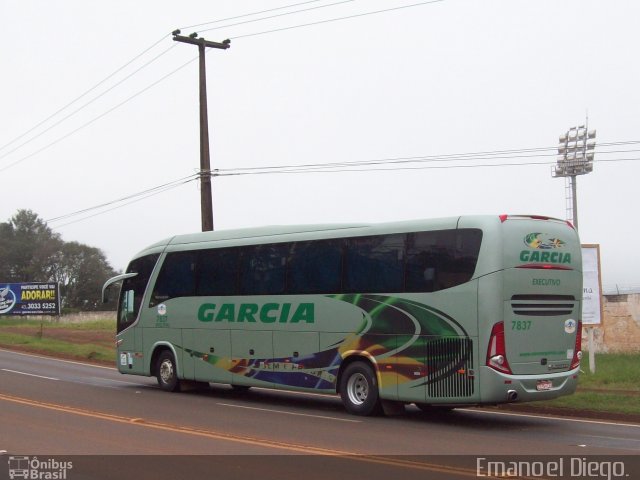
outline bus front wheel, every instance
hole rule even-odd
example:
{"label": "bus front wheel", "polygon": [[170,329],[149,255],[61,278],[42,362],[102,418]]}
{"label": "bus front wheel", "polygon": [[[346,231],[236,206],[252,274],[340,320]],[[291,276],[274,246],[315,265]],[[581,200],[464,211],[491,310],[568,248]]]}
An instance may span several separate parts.
{"label": "bus front wheel", "polygon": [[366,416],[380,413],[381,409],[381,405],[375,373],[371,367],[365,362],[357,361],[347,366],[340,379],[340,395],[347,411],[353,414]]}
{"label": "bus front wheel", "polygon": [[156,374],[159,386],[162,390],[174,392],[179,390],[180,384],[177,374],[176,362],[173,354],[170,350],[165,350],[159,355],[156,366]]}

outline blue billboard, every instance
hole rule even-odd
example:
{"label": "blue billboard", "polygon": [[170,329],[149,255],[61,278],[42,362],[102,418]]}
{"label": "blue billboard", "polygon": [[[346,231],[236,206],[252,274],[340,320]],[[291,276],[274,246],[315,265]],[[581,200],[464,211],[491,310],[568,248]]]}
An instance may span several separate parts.
{"label": "blue billboard", "polygon": [[59,284],[55,283],[45,283],[29,282],[27,283],[0,283],[0,315],[14,315],[18,316],[27,315],[60,315],[60,305]]}

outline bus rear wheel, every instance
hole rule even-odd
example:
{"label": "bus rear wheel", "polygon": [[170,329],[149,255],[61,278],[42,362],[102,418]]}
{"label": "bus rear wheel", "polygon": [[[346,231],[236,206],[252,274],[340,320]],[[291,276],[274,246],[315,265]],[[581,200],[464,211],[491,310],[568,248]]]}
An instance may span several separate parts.
{"label": "bus rear wheel", "polygon": [[347,366],[340,379],[340,393],[342,401],[347,411],[350,413],[364,416],[378,414],[381,412],[381,405],[375,372],[366,362],[357,361]]}
{"label": "bus rear wheel", "polygon": [[180,387],[180,382],[177,375],[177,371],[176,362],[173,353],[168,350],[164,350],[159,356],[156,365],[156,375],[159,386],[163,390],[171,392],[179,391]]}

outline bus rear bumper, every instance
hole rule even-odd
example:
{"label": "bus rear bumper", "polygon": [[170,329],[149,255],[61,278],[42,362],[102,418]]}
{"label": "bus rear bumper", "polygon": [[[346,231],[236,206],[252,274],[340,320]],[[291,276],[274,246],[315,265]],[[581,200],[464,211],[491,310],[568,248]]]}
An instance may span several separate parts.
{"label": "bus rear bumper", "polygon": [[547,400],[574,393],[577,387],[579,367],[570,371],[537,375],[507,375],[496,371],[488,367],[481,367],[482,388],[481,393],[481,403],[508,403]]}

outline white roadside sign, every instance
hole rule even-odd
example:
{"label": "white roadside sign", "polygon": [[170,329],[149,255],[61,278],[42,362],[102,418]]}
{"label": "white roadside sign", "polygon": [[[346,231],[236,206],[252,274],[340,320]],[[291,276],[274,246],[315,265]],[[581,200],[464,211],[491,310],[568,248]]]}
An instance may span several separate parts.
{"label": "white roadside sign", "polygon": [[600,325],[602,321],[601,288],[600,263],[600,258],[599,245],[585,244],[582,248],[583,280],[583,290],[582,321],[584,326],[595,325]]}

